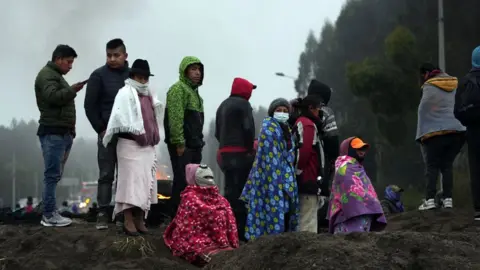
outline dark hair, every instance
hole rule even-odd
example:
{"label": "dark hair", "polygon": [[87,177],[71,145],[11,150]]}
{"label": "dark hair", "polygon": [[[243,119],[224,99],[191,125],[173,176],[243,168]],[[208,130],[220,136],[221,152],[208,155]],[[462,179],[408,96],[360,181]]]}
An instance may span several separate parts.
{"label": "dark hair", "polygon": [[292,133],[291,133],[289,125],[286,123],[280,123],[280,127],[282,130],[284,138],[288,145],[291,141],[292,137]]}
{"label": "dark hair", "polygon": [[118,38],[116,38],[107,42],[106,47],[107,50],[111,50],[116,49],[121,47],[124,53],[125,51],[126,53],[126,47],[122,39]]}
{"label": "dark hair", "polygon": [[299,100],[299,108],[302,113],[309,112],[311,108],[311,107],[320,108],[324,105],[320,96],[316,95],[308,95],[304,98]]}
{"label": "dark hair", "polygon": [[318,131],[322,130],[322,124],[323,112],[321,109],[319,112],[318,118],[314,116],[310,109],[313,107],[314,108],[320,108],[325,105],[322,103],[322,98],[318,95],[307,95],[306,97],[300,100],[299,113],[302,116],[306,117],[315,123]]}
{"label": "dark hair", "polygon": [[435,70],[439,70],[439,68],[435,65],[431,63],[423,63],[420,67],[420,74],[424,74],[428,72],[431,72]]}
{"label": "dark hair", "polygon": [[301,106],[302,98],[299,97],[291,100],[290,101],[290,106],[293,108],[299,108]]}
{"label": "dark hair", "polygon": [[61,44],[56,47],[52,54],[52,62],[56,60],[58,58],[68,58],[70,57],[77,58],[78,55],[74,49],[68,45],[65,45]]}

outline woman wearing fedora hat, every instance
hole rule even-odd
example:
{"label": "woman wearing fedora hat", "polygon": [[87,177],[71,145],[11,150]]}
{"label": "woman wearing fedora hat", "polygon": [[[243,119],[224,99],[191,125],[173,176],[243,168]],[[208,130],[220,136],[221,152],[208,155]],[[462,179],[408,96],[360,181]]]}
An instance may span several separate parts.
{"label": "woman wearing fedora hat", "polygon": [[114,135],[118,136],[117,153],[118,164],[117,175],[117,188],[115,198],[114,216],[119,213],[123,212],[125,218],[123,230],[127,235],[136,236],[140,233],[147,233],[144,220],[148,213],[151,204],[156,204],[158,200],[156,194],[156,178],[156,155],[155,146],[160,142],[159,127],[163,112],[163,104],[154,97],[148,85],[149,78],[154,75],[150,73],[149,63],[145,60],[137,59],[131,67],[129,77],[125,82],[125,86],[119,90],[114,102],[113,108],[103,142],[106,147]]}

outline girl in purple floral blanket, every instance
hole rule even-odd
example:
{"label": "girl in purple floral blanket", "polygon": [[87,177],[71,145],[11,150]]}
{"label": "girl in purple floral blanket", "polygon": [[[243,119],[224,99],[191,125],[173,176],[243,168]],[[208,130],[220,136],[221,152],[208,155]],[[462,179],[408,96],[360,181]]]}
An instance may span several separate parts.
{"label": "girl in purple floral blanket", "polygon": [[350,137],[342,142],[340,149],[340,154],[335,163],[335,176],[332,185],[330,201],[328,212],[329,226],[329,232],[334,234],[341,233],[359,232],[380,231],[384,229],[386,225],[386,221],[381,204],[377,197],[375,190],[363,167],[362,162],[370,146],[357,137]]}

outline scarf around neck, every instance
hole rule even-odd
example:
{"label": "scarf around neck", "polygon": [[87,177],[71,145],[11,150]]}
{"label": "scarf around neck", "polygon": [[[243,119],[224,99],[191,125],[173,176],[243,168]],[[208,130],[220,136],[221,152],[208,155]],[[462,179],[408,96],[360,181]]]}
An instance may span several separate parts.
{"label": "scarf around neck", "polygon": [[114,135],[120,133],[129,133],[135,135],[141,135],[145,133],[140,101],[138,94],[143,95],[147,95],[152,97],[152,104],[157,122],[159,127],[163,121],[164,108],[163,103],[158,100],[152,93],[147,84],[142,84],[131,79],[127,79],[125,82],[125,86],[120,89],[116,97],[112,108],[112,112],[108,122],[108,126],[102,141],[105,147],[106,147]]}
{"label": "scarf around neck", "polygon": [[125,81],[126,86],[127,84],[134,88],[139,94],[144,95],[151,95],[151,94],[148,83],[143,84],[138,82],[130,78]]}

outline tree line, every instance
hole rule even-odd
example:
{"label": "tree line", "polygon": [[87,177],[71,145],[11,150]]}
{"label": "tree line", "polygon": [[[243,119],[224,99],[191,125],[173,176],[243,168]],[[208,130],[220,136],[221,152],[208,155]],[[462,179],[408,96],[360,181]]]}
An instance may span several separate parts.
{"label": "tree line", "polygon": [[[38,123],[34,120],[28,121],[13,119],[8,126],[0,125],[0,142],[2,146],[0,153],[0,203],[4,206],[10,206],[12,201],[12,185],[15,180],[15,200],[29,196],[41,198],[43,186],[43,173],[44,169],[42,153],[39,140],[37,136]],[[77,137],[74,141],[65,169],[63,177],[77,178],[81,181],[97,181],[98,177],[97,152],[97,140]],[[223,175],[217,164],[216,155],[218,143],[215,137],[215,121],[213,118],[205,127],[206,132],[205,137],[206,145],[203,151],[203,162],[211,166],[215,173],[219,186],[223,189]],[[171,166],[166,145],[161,141],[159,148],[159,163],[168,166],[167,173],[171,173]],[[263,119],[267,114],[267,108],[259,107],[254,110],[255,121],[257,125],[257,135]],[[57,187],[59,199],[67,199],[70,190],[60,185]]]}
{"label": "tree line", "polygon": [[[10,206],[13,195],[12,185],[15,181],[15,196],[16,200],[30,196],[41,198],[43,186],[43,173],[44,169],[42,153],[39,140],[37,136],[38,123],[34,120],[28,121],[13,119],[9,126],[0,126],[0,142],[2,146],[2,151],[0,151],[0,197],[4,206]],[[65,169],[64,176],[69,177],[77,178],[82,181],[90,181],[98,179],[97,158],[96,160],[97,151],[96,140],[80,138],[76,138]],[[66,189],[63,193],[67,193]]]}

